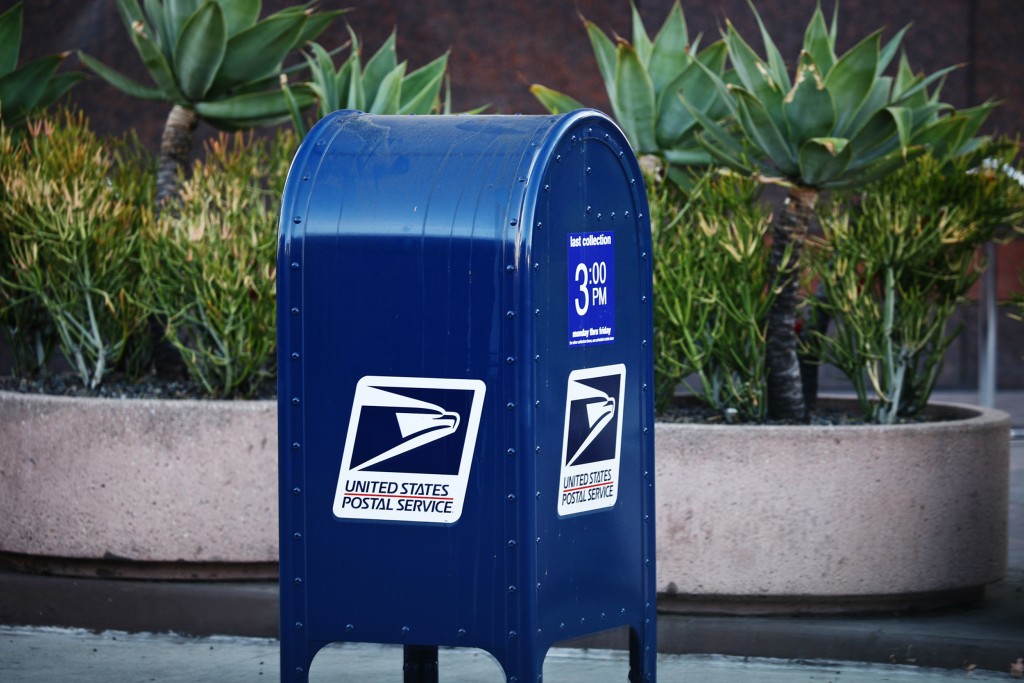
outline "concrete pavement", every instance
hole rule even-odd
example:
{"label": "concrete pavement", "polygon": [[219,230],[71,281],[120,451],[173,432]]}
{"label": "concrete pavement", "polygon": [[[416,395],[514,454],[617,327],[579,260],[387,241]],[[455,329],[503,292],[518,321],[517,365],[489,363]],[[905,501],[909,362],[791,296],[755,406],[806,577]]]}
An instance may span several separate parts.
{"label": "concrete pavement", "polygon": [[[57,682],[94,683],[159,681],[167,683],[214,681],[221,683],[279,682],[276,639],[221,637],[192,638],[172,635],[128,634],[121,632],[92,633],[80,630],[0,628],[0,679],[8,683],[53,683]],[[912,666],[738,658],[710,655],[661,655],[658,664],[658,679],[664,682],[732,683],[741,680],[768,683],[872,683],[887,681],[917,683],[957,680],[992,681],[1016,680],[1009,674],[966,669],[953,671]],[[311,683],[400,683],[402,654],[398,646],[360,644],[331,646],[320,652],[310,671]],[[627,680],[629,656],[623,651],[557,649],[548,654],[544,669],[545,683],[601,683]],[[504,680],[500,668],[487,654],[477,650],[442,650],[439,659],[440,681],[466,683]]]}

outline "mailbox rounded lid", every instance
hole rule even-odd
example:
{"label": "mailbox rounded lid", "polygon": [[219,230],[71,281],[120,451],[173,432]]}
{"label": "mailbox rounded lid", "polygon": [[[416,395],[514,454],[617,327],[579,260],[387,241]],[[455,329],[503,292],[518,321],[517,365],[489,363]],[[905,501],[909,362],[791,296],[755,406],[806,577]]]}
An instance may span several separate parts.
{"label": "mailbox rounded lid", "polygon": [[[417,238],[433,237],[528,241],[531,227],[518,224],[516,217],[540,195],[545,168],[559,161],[559,148],[565,140],[597,139],[610,147],[640,196],[644,195],[640,169],[625,137],[612,120],[596,110],[581,110],[561,115],[527,116],[513,115],[382,116],[350,111],[336,111],[320,121],[302,142],[290,169],[283,196],[280,238],[282,251],[288,250],[292,236],[372,235]],[[624,176],[622,167],[614,175]]]}

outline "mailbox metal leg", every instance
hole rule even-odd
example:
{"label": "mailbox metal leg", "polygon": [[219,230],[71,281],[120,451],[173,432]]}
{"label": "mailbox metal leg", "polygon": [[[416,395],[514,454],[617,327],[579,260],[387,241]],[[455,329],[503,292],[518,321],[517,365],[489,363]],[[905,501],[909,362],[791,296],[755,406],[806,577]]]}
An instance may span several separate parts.
{"label": "mailbox metal leg", "polygon": [[403,649],[404,665],[404,683],[438,683],[438,646],[405,645]]}
{"label": "mailbox metal leg", "polygon": [[511,647],[503,650],[501,645],[497,648],[488,650],[498,662],[505,676],[506,683],[539,683],[542,679],[544,661],[549,648],[548,644],[539,642],[525,643],[522,647]]}
{"label": "mailbox metal leg", "polygon": [[308,683],[310,667],[317,653],[331,641],[320,641],[306,640],[300,637],[293,636],[282,630],[280,650],[281,675],[280,679],[282,683]]}
{"label": "mailbox metal leg", "polygon": [[654,683],[656,666],[656,649],[652,643],[647,643],[648,639],[633,628],[629,628],[629,649],[630,653],[628,683]]}

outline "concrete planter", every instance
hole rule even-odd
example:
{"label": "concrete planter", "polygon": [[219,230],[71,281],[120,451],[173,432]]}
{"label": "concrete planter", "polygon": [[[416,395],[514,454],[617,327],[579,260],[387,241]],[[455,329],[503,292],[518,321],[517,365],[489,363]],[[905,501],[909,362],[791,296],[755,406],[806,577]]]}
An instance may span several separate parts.
{"label": "concrete planter", "polygon": [[939,403],[929,410],[944,421],[898,426],[731,426],[658,423],[656,433],[658,591],[661,609],[686,612],[777,613],[856,611],[948,605],[980,597],[986,585],[1005,577],[1007,564],[1009,416],[1001,411]]}
{"label": "concrete planter", "polygon": [[[933,408],[949,421],[891,427],[751,427],[657,424],[658,584],[661,609],[696,612],[786,612],[855,610],[947,604],[977,597],[986,585],[1006,575],[1009,419],[1003,412],[942,404]],[[7,566],[55,573],[153,578],[274,578],[278,568],[276,402],[78,399],[0,392],[0,558]]]}
{"label": "concrete planter", "polygon": [[71,398],[0,392],[0,550],[7,565],[61,573],[176,578],[239,578],[276,577],[277,545],[277,447],[276,402],[268,401],[119,400]]}

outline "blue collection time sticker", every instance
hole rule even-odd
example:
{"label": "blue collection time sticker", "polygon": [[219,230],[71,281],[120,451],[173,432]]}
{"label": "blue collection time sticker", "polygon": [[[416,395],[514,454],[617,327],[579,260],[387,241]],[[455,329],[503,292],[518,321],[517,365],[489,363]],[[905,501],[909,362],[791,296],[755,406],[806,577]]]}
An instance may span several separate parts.
{"label": "blue collection time sticker", "polygon": [[568,233],[568,342],[570,346],[613,342],[615,337],[614,276],[614,234],[609,232]]}

